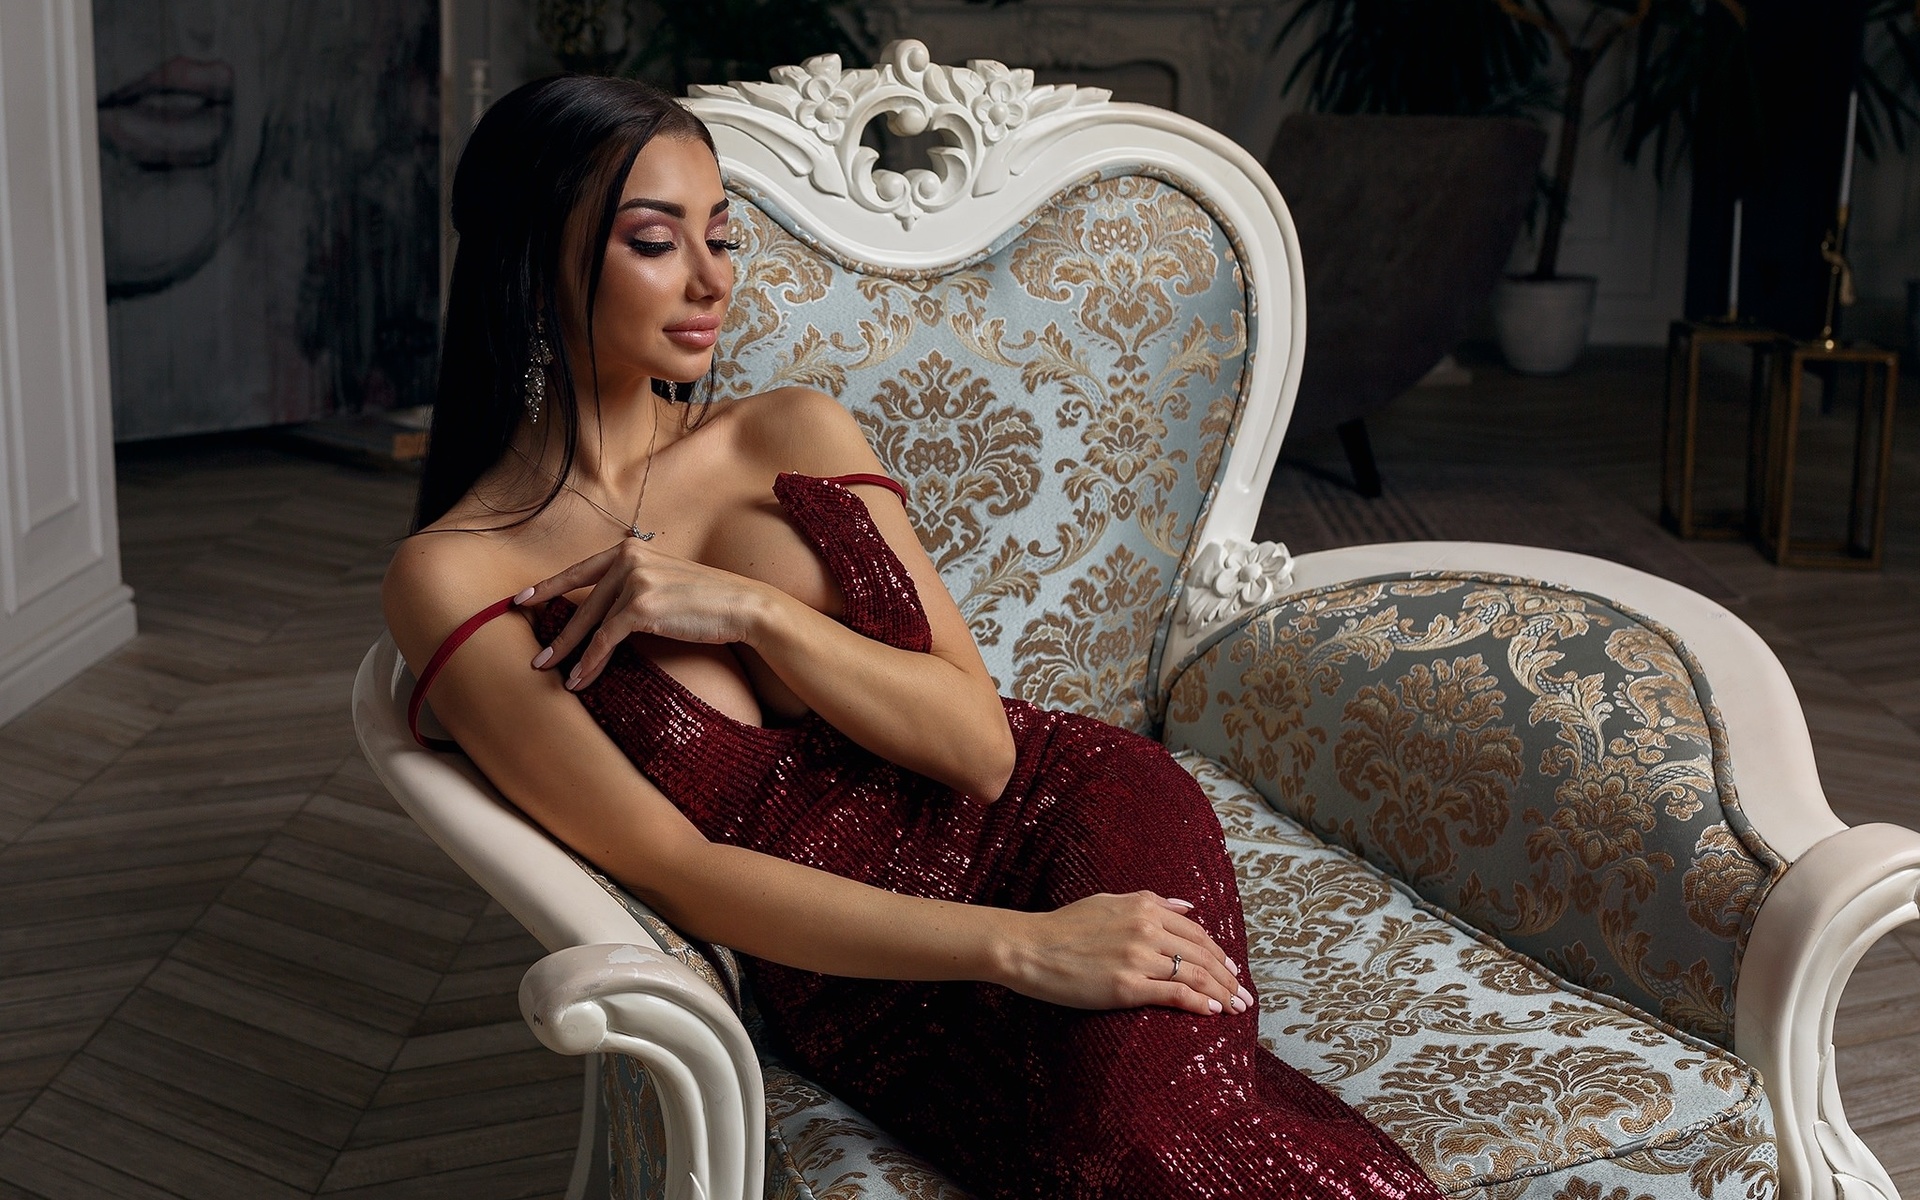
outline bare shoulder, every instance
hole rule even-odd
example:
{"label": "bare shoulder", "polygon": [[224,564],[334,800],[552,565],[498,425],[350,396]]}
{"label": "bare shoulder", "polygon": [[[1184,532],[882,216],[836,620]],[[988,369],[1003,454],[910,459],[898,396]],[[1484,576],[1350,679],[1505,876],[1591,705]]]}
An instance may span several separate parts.
{"label": "bare shoulder", "polygon": [[516,588],[516,565],[496,539],[462,531],[423,531],[406,538],[396,549],[382,581],[382,606],[387,625],[402,653],[415,665],[466,619]]}
{"label": "bare shoulder", "polygon": [[739,423],[741,449],[777,469],[824,475],[876,471],[879,465],[858,421],[835,397],[816,389],[797,385],[775,389],[738,401],[735,418]]}

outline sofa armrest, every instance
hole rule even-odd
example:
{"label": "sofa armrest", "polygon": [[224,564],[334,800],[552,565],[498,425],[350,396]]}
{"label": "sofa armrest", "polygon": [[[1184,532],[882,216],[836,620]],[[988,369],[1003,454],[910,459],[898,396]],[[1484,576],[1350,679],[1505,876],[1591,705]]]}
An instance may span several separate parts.
{"label": "sofa armrest", "polygon": [[[646,1066],[668,1131],[666,1166],[669,1196],[758,1200],[764,1183],[765,1117],[760,1069],[747,1033],[733,1007],[740,1002],[738,972],[726,951],[692,944],[509,805],[465,757],[422,749],[407,733],[403,709],[413,681],[389,638],[383,636],[366,655],[354,685],[356,733],[369,763],[395,798],[438,845],[551,952],[522,979],[521,1009],[540,1040],[565,1054],[625,1053]],[[606,1152],[590,1085],[572,1196],[605,1160]]]}
{"label": "sofa armrest", "polygon": [[[1609,993],[1695,1034],[1731,1047],[1738,964],[1753,912],[1785,863],[1744,812],[1736,752],[1718,702],[1720,673],[1733,677],[1743,704],[1766,667],[1779,675],[1765,695],[1774,727],[1799,722],[1799,709],[1770,652],[1728,612],[1680,587],[1601,561],[1517,547],[1425,544],[1305,555],[1295,563],[1294,588],[1207,638],[1171,675],[1165,735],[1170,746],[1211,756],[1250,782],[1279,810],[1402,879],[1423,896],[1585,986]],[[1796,800],[1803,815],[1840,829],[1815,786]],[[1669,620],[1710,631],[1707,664]]]}
{"label": "sofa armrest", "polygon": [[1572,590],[1608,598],[1648,616],[1673,633],[1710,679],[1728,754],[1736,765],[1740,807],[1761,839],[1787,862],[1846,826],[1829,808],[1820,783],[1805,718],[1787,673],[1765,641],[1734,613],[1703,595],[1669,581],[1623,565],[1580,554],[1507,544],[1433,541],[1367,545],[1306,554],[1292,560],[1291,592],[1390,574],[1438,572],[1481,574],[1550,581]]}
{"label": "sofa armrest", "polygon": [[549,955],[529,969],[520,986],[520,1006],[526,1021],[545,1045],[562,1054],[625,1053],[641,1062],[657,1092],[666,1133],[668,1200],[760,1200],[764,1180],[766,1110],[758,1058],[744,1026],[720,994],[687,967],[652,946],[603,944],[570,947]]}
{"label": "sofa armrest", "polygon": [[1898,1192],[1882,1165],[1850,1129],[1840,1099],[1832,1041],[1833,1017],[1852,971],[1866,951],[1889,930],[1920,917],[1920,833],[1898,826],[1875,824],[1849,828],[1816,844],[1795,861],[1769,894],[1755,917],[1739,981],[1735,1052],[1762,1073],[1774,1109],[1783,1195],[1828,1200],[1838,1195],[1898,1200]]}
{"label": "sofa armrest", "polygon": [[641,940],[648,935],[619,900],[581,870],[574,856],[503,798],[464,755],[431,751],[416,744],[406,728],[405,707],[414,679],[389,636],[382,634],[364,657],[353,686],[353,715],[357,738],[368,763],[387,790],[431,839],[549,951],[575,945]]}

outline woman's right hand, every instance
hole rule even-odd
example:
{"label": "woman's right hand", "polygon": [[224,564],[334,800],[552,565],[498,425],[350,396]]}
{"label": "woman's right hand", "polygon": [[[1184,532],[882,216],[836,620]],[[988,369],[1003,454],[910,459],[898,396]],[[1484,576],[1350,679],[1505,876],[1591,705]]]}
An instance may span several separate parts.
{"label": "woman's right hand", "polygon": [[1023,994],[1060,1005],[1089,1009],[1107,1009],[1153,1005],[1178,1008],[1200,1015],[1245,1011],[1254,999],[1239,982],[1233,964],[1201,926],[1186,916],[1192,904],[1143,891],[1122,895],[1099,893],[1047,913],[1016,913],[1009,978],[999,981]]}
{"label": "woman's right hand", "polygon": [[565,682],[568,690],[578,691],[595,682],[619,645],[636,632],[699,645],[748,642],[754,614],[773,590],[762,583],[648,546],[641,540],[624,536],[612,547],[567,568],[514,596],[516,605],[537,605],[584,586],[591,589],[558,635],[530,664],[537,670],[556,667],[584,643],[586,648]]}

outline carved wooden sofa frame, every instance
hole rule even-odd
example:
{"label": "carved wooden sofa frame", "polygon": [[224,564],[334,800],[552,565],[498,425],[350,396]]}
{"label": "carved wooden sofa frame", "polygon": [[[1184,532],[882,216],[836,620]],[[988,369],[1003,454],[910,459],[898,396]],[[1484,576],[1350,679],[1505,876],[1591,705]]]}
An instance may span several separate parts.
{"label": "carved wooden sofa frame", "polygon": [[[1833,1069],[1832,1014],[1853,967],[1875,939],[1918,913],[1920,835],[1892,826],[1845,827],[1823,800],[1803,716],[1782,667],[1754,632],[1712,601],[1634,570],[1582,556],[1511,546],[1443,542],[1365,546],[1299,557],[1248,542],[1296,392],[1305,319],[1298,249],[1283,200],[1256,161],[1222,136],[1185,118],[1083,89],[1042,87],[994,62],[943,68],[910,40],[888,46],[877,69],[844,71],[830,58],[778,70],[772,81],[697,88],[688,105],[708,123],[753,236],[722,362],[737,393],[783,378],[833,385],[877,435],[883,457],[947,523],[926,536],[974,541],[949,574],[1006,687],[1160,733],[1217,797],[1262,947],[1287,960],[1263,979],[1263,1033],[1400,1137],[1420,1139],[1450,1195],[1603,1197],[1618,1181],[1579,1172],[1615,1151],[1673,1195],[1765,1194],[1817,1199],[1897,1195],[1885,1171],[1847,1126]],[[384,638],[367,656],[355,686],[355,721],[367,758],[424,829],[552,952],[525,975],[521,1008],[538,1037],[556,1051],[620,1062],[606,1077],[647,1093],[623,1125],[621,1189],[730,1200],[817,1186],[769,1161],[768,1104],[826,1103],[783,1072],[775,1089],[736,1006],[728,955],[688,945],[504,804],[465,758],[419,750],[401,720],[412,677]],[[1083,394],[1071,419],[1037,421],[1017,459],[1069,530],[1099,518],[1101,536],[1141,537],[1166,550],[1165,582],[1123,612],[1086,598],[1161,573],[1148,549],[1095,554],[1027,597],[982,588],[995,516],[939,493],[945,467],[898,416],[872,413],[870,368],[929,320],[983,348],[1003,392],[1060,395],[1017,311],[986,332],[980,290],[1035,267],[1021,241],[1061,212],[1078,237],[1182,237],[1138,216],[1172,212],[1216,259],[1216,275],[1162,288],[1176,311],[1204,288],[1227,288],[1238,315],[1192,334],[1212,357],[1160,378],[1209,401],[1185,416],[1193,445],[1100,479],[1101,510],[1055,444],[1099,417]],[[1357,1019],[1365,1004],[1313,1023],[1287,974],[1391,978],[1417,1009],[1469,986],[1433,973],[1441,959],[1523,998],[1503,1015],[1430,1013],[1417,1019],[1534,1031],[1516,1059],[1562,1072],[1581,1053],[1599,1070],[1565,1087],[1629,1087],[1636,1050],[1597,1050],[1613,1026],[1740,1092],[1739,1141],[1713,1148],[1688,1126],[1601,1151],[1542,1150],[1542,1165],[1495,1178],[1459,1140],[1483,1117],[1491,1138],[1515,1136],[1530,1074],[1479,1060],[1485,1037],[1419,1052],[1518,1088],[1508,1100],[1451,1084],[1457,1117],[1422,1134],[1391,1125],[1393,1087],[1407,1087],[1407,1045]],[[1080,605],[1089,639],[1133,623],[1111,695],[1062,666],[1033,667],[1046,613]],[[607,1189],[606,1094],[591,1060],[573,1196]],[[930,170],[881,171],[858,135],[882,115],[897,133],[941,132]],[[1355,943],[1416,930],[1360,970],[1299,945],[1300,928],[1352,919]],[[861,288],[865,332],[803,330],[783,307],[844,305]],[[1467,768],[1408,766],[1420,730],[1444,726]],[[1132,509],[1161,467],[1186,498],[1160,526]],[[1524,720],[1457,715],[1507,693],[1532,695]],[[1018,296],[1066,309],[1092,303],[1053,276]],[[1580,826],[1577,792],[1633,813],[1624,824]],[[1318,905],[1308,879],[1340,878],[1338,903],[1305,920],[1287,905]],[[1646,950],[1690,922],[1701,959]],[[968,374],[934,351],[952,379],[904,373],[896,399]],[[1117,271],[1154,253],[1152,239],[1101,260]],[[882,1177],[911,1158],[900,1153],[853,1194],[891,1195]],[[1554,904],[1581,927],[1573,937],[1539,914]],[[1539,1034],[1547,1010],[1564,1023],[1589,1035]],[[1421,810],[1408,788],[1451,779]],[[1406,700],[1424,686],[1456,714]],[[1003,543],[1040,561],[1038,536]],[[1370,730],[1391,726],[1401,740],[1383,750]]]}

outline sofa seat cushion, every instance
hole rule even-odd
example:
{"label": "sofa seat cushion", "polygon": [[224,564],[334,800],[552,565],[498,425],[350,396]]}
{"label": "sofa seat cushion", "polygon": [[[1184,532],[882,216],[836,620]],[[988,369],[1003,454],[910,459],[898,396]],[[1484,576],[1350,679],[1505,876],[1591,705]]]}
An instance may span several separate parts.
{"label": "sofa seat cushion", "polygon": [[1190,752],[1179,756],[1214,801],[1238,872],[1248,927],[1250,968],[1260,1000],[1262,1037],[1276,1052],[1360,1110],[1409,1151],[1448,1196],[1509,1200],[1620,1200],[1772,1196],[1777,1188],[1771,1113],[1756,1072],[1723,1049],[1678,1031],[1611,997],[1575,988],[1534,962],[1448,916],[1348,851],[1329,846],[1270,808],[1254,788],[1211,759]]}
{"label": "sofa seat cushion", "polygon": [[[970,1196],[929,1163],[901,1145],[850,1106],[774,1058],[763,1054],[762,1067],[767,1105],[765,1200],[971,1200]],[[667,1193],[666,1132],[658,1097],[648,1074],[626,1055],[609,1055],[602,1059],[601,1088],[608,1115],[609,1193],[611,1200],[663,1200]]]}
{"label": "sofa seat cushion", "polygon": [[767,1200],[970,1200],[970,1196],[929,1162],[902,1146],[847,1103],[778,1062],[763,1060],[768,1109]]}
{"label": "sofa seat cushion", "polygon": [[[1262,1039],[1277,1053],[1366,1114],[1409,1151],[1448,1196],[1474,1200],[1751,1200],[1776,1194],[1772,1116],[1756,1072],[1726,1051],[1661,1023],[1618,1000],[1580,989],[1419,899],[1410,889],[1344,849],[1330,847],[1269,806],[1251,786],[1213,760],[1189,751],[1177,756],[1209,795],[1224,827],[1246,910],[1251,972],[1260,998]],[[763,1059],[768,1107],[767,1200],[967,1200],[965,1191],[843,1102],[769,1055]],[[660,1115],[646,1079],[631,1060],[616,1056],[606,1073],[615,1197],[636,1200],[663,1195]]]}

